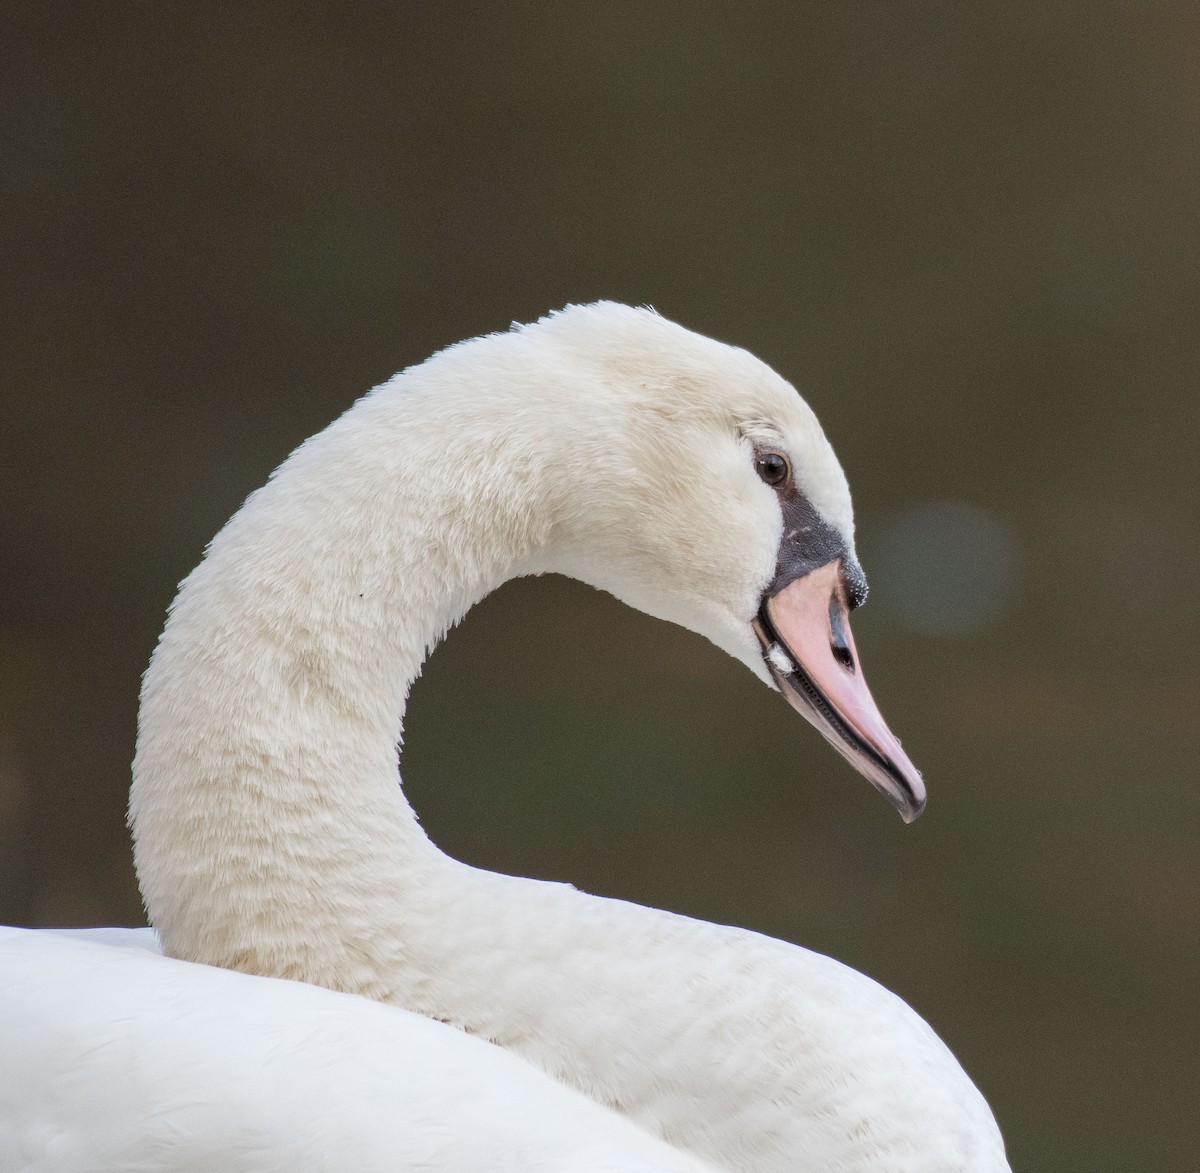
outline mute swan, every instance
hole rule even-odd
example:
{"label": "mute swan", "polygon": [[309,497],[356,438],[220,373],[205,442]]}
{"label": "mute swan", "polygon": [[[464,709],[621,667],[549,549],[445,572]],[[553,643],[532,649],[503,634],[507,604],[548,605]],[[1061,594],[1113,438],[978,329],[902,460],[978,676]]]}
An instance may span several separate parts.
{"label": "mute swan", "polygon": [[[600,302],[450,348],[379,387],[292,455],[227,524],[182,587],[145,679],[130,809],[139,877],[150,917],[169,956],[368,996],[482,1036],[673,1145],[726,1169],[987,1173],[1008,1169],[999,1132],[982,1097],[932,1030],[896,996],[833,960],[775,939],[578,892],[567,886],[480,872],[443,856],[427,839],[395,783],[404,700],[428,650],[471,605],[509,577],[555,571],[579,578],[643,610],[700,632],[778,690],[910,820],[925,802],[921,778],[881,719],[862,677],[847,612],[865,597],[846,480],[813,414],[784,380],[748,353],[691,333],[651,312]],[[194,1013],[205,1014],[209,969],[171,965],[181,992],[195,973]],[[438,1031],[448,1049],[462,1040],[448,1025]],[[335,1013],[312,1002],[314,1027]]]}

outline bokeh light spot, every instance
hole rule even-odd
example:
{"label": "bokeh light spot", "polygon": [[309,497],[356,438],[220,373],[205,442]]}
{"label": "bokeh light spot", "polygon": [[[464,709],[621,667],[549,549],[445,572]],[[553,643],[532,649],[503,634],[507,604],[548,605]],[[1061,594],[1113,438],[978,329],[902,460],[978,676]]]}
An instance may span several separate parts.
{"label": "bokeh light spot", "polygon": [[899,511],[885,521],[872,546],[868,569],[873,597],[907,627],[924,634],[956,636],[980,632],[996,623],[1011,605],[1019,586],[1021,563],[1019,543],[1010,527],[994,512],[964,501],[928,502]]}

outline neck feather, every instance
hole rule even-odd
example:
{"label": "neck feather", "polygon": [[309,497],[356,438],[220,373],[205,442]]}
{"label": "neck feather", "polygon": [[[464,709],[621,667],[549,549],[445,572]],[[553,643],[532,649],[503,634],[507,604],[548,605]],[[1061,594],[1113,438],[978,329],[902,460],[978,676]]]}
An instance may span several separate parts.
{"label": "neck feather", "polygon": [[[172,955],[387,997],[405,950],[467,871],[440,854],[424,836],[398,785],[397,760],[405,699],[429,649],[472,604],[509,577],[532,570],[554,527],[555,508],[545,487],[555,443],[531,425],[538,418],[548,433],[568,425],[546,409],[530,412],[527,389],[463,368],[463,354],[452,350],[380,387],[291,457],[214,540],[203,563],[185,580],[145,679],[131,805],[137,867],[148,912]],[[509,444],[502,421],[524,414]],[[490,341],[502,361],[506,335]]]}

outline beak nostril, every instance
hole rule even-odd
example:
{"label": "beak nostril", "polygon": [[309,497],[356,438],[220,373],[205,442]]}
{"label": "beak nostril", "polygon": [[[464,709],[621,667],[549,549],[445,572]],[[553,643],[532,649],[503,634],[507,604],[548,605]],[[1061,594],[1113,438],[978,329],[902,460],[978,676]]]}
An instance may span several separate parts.
{"label": "beak nostril", "polygon": [[831,640],[830,645],[833,656],[846,670],[853,673],[857,670],[850,646],[846,626],[844,609],[836,596],[830,600],[829,612]]}

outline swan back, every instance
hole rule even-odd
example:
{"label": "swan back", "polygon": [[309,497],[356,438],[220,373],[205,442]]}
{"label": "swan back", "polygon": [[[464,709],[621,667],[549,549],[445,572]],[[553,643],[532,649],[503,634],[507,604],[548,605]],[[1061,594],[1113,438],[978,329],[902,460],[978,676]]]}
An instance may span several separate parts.
{"label": "swan back", "polygon": [[0,992],[5,1008],[0,1045],[0,1168],[28,1173],[79,1173],[83,1170],[140,1170],[177,1173],[323,1173],[334,1169],[368,1173],[517,1173],[528,1169],[577,1173],[704,1173],[709,1166],[669,1147],[494,1046],[403,1010],[312,986],[179,962],[160,955],[150,929],[60,933],[0,928]]}

